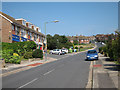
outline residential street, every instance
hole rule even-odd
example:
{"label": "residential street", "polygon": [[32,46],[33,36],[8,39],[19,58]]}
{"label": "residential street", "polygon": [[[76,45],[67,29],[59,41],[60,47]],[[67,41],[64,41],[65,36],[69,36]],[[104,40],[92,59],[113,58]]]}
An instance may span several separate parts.
{"label": "residential street", "polygon": [[[16,90],[23,88],[94,88],[111,88],[115,90],[118,88],[118,84],[116,81],[118,77],[116,76],[117,72],[109,71],[106,70],[106,65],[109,65],[110,62],[105,61],[105,59],[107,58],[100,54],[98,55],[100,56],[98,61],[92,61],[93,65],[92,64],[93,69],[93,73],[90,73],[90,69],[91,61],[87,61],[85,60],[86,52],[81,52],[77,54],[71,54],[63,55],[57,56],[59,55],[54,55],[48,54],[48,57],[54,58],[59,60],[57,60],[49,63],[42,64],[44,65],[39,65],[35,67],[29,68],[31,69],[26,70],[16,73],[5,76],[2,79],[2,84],[3,88],[12,88]],[[97,48],[95,48],[96,50],[102,45],[99,43],[97,43]],[[91,85],[93,86],[89,87],[90,84],[88,84],[89,80],[92,80]],[[90,74],[92,75],[92,78],[90,78]],[[29,67],[31,66],[26,66]],[[107,75],[109,74],[110,76]],[[110,63],[112,64],[112,62]],[[113,66],[112,68],[114,68]],[[93,77],[93,81],[92,79]],[[107,67],[108,69],[108,66]]]}
{"label": "residential street", "polygon": [[57,61],[56,61],[39,66],[31,69],[14,74],[4,77],[3,78],[3,88],[85,88],[87,84],[88,79],[89,69],[90,61],[85,61],[85,52],[83,52],[81,53],[64,58]]}
{"label": "residential street", "polygon": [[42,2],[39,0],[30,1],[25,2],[21,0],[19,2],[16,0],[1,0],[0,21],[0,47],[0,71],[1,83],[0,90],[23,90],[25,89],[30,90],[38,89],[36,90],[47,89],[54,89],[56,90],[61,89],[65,90],[66,89],[72,90],[76,89],[78,90],[82,89],[97,90],[105,89],[112,90],[120,90],[120,55],[120,19],[118,14],[120,10],[120,1],[116,0],[111,1],[107,0],[105,2],[101,1],[95,2],[91,0],[85,2],[74,0],[76,1],[61,1],[59,2],[55,0],[50,2],[46,1]]}

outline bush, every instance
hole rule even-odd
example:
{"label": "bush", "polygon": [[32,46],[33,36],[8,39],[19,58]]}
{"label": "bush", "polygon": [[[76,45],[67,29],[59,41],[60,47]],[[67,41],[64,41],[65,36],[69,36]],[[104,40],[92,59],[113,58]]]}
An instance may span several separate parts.
{"label": "bush", "polygon": [[78,49],[78,47],[75,47],[75,49]]}
{"label": "bush", "polygon": [[4,50],[11,49],[15,52],[13,53],[17,53],[21,56],[25,54],[27,52],[34,51],[32,50],[36,49],[37,46],[35,42],[33,41],[26,41],[22,42],[19,42],[15,43],[17,42],[13,43],[8,43],[2,42],[2,49]]}
{"label": "bush", "polygon": [[11,56],[11,57],[8,61],[8,63],[11,63],[20,64],[21,60],[20,61],[20,56]]}
{"label": "bush", "polygon": [[80,46],[80,48],[83,48],[83,46]]}
{"label": "bush", "polygon": [[11,57],[13,53],[13,50],[9,49],[7,50],[3,50],[2,53],[2,58],[5,59],[6,62],[9,62],[9,60]]}
{"label": "bush", "polygon": [[43,58],[43,51],[39,49],[36,49],[33,53],[32,57],[33,55],[33,58]]}
{"label": "bush", "polygon": [[17,54],[12,52],[14,51],[10,49],[6,50],[3,50],[2,53],[2,57],[5,61],[7,63],[13,63],[20,64],[20,56]]}
{"label": "bush", "polygon": [[6,64],[7,63],[14,63],[19,64],[21,61],[20,56],[26,55],[25,56],[25,58],[32,58],[32,52],[30,51],[34,51],[32,50],[36,49],[37,46],[35,42],[33,41],[24,41],[26,42],[22,42],[8,43],[2,42],[2,51],[3,49],[2,54],[2,58],[5,59]]}
{"label": "bush", "polygon": [[24,54],[24,58],[27,59],[34,58],[32,56],[32,52],[27,52]]}

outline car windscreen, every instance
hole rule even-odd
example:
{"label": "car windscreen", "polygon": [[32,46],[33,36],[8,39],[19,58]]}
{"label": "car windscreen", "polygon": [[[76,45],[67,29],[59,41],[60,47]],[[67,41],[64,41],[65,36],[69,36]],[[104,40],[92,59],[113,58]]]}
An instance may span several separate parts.
{"label": "car windscreen", "polygon": [[96,51],[88,51],[88,54],[92,54],[97,53]]}

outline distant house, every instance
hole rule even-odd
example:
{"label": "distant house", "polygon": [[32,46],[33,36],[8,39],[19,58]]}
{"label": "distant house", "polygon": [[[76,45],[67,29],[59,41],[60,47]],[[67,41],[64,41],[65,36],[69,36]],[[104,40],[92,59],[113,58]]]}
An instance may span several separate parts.
{"label": "distant house", "polygon": [[76,40],[80,43],[78,44],[89,44],[91,40],[94,40],[96,38],[92,36],[86,37],[88,36],[81,36],[83,35],[77,36],[78,35],[74,36],[67,36],[67,37],[69,41],[69,42],[73,43],[75,39]]}
{"label": "distant house", "polygon": [[102,42],[107,41],[109,39],[114,39],[114,35],[112,34],[98,34],[95,36],[97,41]]}

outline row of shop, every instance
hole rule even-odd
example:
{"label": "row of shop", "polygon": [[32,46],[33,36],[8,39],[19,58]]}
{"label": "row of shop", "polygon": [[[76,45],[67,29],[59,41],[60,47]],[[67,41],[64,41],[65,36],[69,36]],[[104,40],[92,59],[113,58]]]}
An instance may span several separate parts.
{"label": "row of shop", "polygon": [[0,12],[0,22],[2,23],[2,27],[1,25],[0,30],[1,28],[0,33],[2,37],[1,40],[2,42],[6,42],[10,43],[17,42],[32,41],[33,41],[37,44],[37,48],[41,49],[42,50],[46,43],[45,39],[45,35],[41,33],[41,32],[40,28],[29,22],[26,22],[26,20],[21,18],[22,19],[15,19],[12,17],[2,12]]}
{"label": "row of shop", "polygon": [[[28,41],[32,41],[32,40],[22,37],[21,37],[17,35],[12,34],[12,42],[21,42]],[[37,44],[37,47],[41,50],[43,50],[43,48],[45,45],[45,43],[33,41]]]}

